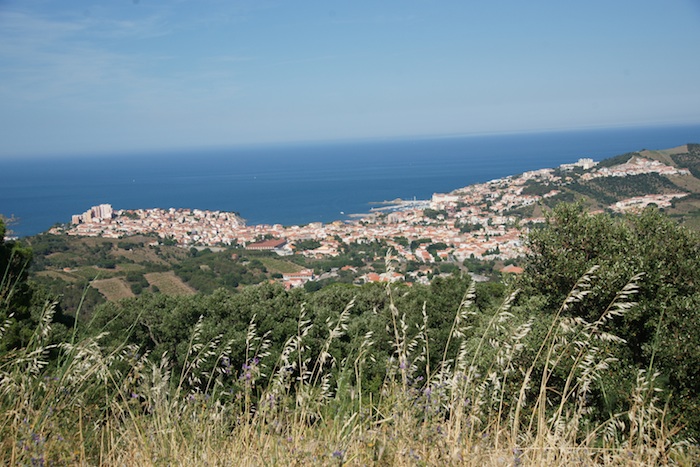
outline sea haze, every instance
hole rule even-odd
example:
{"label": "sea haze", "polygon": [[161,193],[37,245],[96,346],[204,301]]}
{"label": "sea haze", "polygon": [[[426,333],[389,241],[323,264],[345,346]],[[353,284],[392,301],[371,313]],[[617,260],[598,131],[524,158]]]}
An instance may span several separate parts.
{"label": "sea haze", "polygon": [[0,160],[0,214],[19,218],[11,227],[17,236],[38,234],[55,224],[69,222],[71,215],[81,213],[93,205],[110,202],[115,209],[183,207],[240,212],[249,224],[278,223],[289,225],[346,219],[348,214],[369,212],[372,202],[396,199],[428,199],[435,192],[448,192],[457,188],[539,168],[552,167],[588,156],[596,160],[642,149],[664,149],[700,140],[700,125],[688,126],[615,129],[404,140],[280,145],[211,150],[51,159]]}

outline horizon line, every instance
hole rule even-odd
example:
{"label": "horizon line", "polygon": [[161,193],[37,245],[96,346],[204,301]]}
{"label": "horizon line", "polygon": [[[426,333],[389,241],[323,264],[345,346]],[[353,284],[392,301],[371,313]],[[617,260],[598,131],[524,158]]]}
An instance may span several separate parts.
{"label": "horizon line", "polygon": [[[253,148],[292,146],[363,143],[403,141],[426,141],[433,140],[505,136],[514,135],[529,135],[629,129],[634,129],[700,126],[700,121],[686,122],[627,123],[607,125],[603,124],[585,125],[570,127],[552,127],[533,129],[509,130],[500,130],[469,132],[402,135],[305,139],[277,141],[263,141],[239,143],[187,145],[134,148],[115,150],[104,149],[96,150],[83,150],[72,152],[58,152],[53,154],[43,153],[30,153],[17,155],[5,154],[0,154],[0,161],[22,160],[63,159],[120,156],[142,156],[146,153],[154,155],[177,152],[201,150],[208,151]],[[680,144],[687,144],[693,142],[687,141]]]}

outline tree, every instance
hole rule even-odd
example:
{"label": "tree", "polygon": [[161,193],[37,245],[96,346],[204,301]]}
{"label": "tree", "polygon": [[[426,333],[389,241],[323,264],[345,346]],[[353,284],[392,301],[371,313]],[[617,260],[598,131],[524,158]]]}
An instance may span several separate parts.
{"label": "tree", "polygon": [[31,295],[31,289],[27,283],[27,275],[32,256],[31,250],[23,247],[17,242],[11,241],[5,242],[6,229],[4,219],[0,216],[0,324],[8,320],[11,324],[4,337],[1,345],[6,349],[17,347],[27,340],[31,334],[31,328],[22,326],[21,322],[31,319],[30,309]]}
{"label": "tree", "polygon": [[614,218],[607,214],[592,215],[585,212],[580,204],[558,205],[547,218],[544,228],[531,231],[527,243],[530,252],[521,283],[526,296],[541,295],[545,300],[545,309],[554,313],[579,278],[594,266],[598,266],[590,291],[579,307],[573,307],[567,312],[594,322],[633,276],[643,274],[637,281],[639,289],[634,299],[638,304],[610,323],[613,333],[626,340],[627,344],[617,357],[636,368],[647,369],[652,366],[663,375],[670,398],[670,408],[695,434],[700,433],[700,347],[700,258],[700,235],[676,224],[655,209],[646,209],[640,214]]}
{"label": "tree", "polygon": [[0,341],[0,351],[18,348],[27,344],[48,306],[54,306],[53,322],[59,324],[58,328],[54,329],[53,338],[60,340],[66,331],[62,325],[71,326],[74,318],[64,315],[59,305],[52,305],[56,300],[54,296],[45,289],[32,282],[28,281],[28,272],[33,256],[31,248],[22,245],[19,241],[5,241],[6,228],[4,219],[0,216],[0,325],[9,324],[5,330]]}

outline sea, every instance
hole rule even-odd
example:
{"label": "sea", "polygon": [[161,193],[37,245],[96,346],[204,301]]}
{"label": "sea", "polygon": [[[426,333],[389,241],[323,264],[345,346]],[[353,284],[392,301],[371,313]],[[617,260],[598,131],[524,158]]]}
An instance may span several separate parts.
{"label": "sea", "polygon": [[69,222],[72,214],[80,214],[96,204],[109,203],[116,209],[157,208],[191,208],[238,212],[249,224],[275,224],[292,225],[350,219],[351,215],[369,212],[376,203],[395,199],[414,200],[429,199],[433,193],[446,193],[458,188],[536,169],[554,167],[586,157],[597,160],[644,149],[666,149],[689,143],[700,143],[700,125],[693,125],[598,129],[471,136],[240,146],[228,148],[151,152],[71,157],[0,159],[0,215],[16,218],[10,227],[15,236],[24,237],[44,232],[54,225]]}

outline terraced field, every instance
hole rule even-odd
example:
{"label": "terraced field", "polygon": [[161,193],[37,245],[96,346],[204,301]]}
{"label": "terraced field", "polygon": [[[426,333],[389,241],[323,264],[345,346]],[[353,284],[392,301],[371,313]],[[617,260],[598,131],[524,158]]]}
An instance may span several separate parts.
{"label": "terraced field", "polygon": [[126,298],[133,297],[134,295],[128,285],[120,278],[114,277],[115,278],[93,280],[90,285],[97,289],[107,300],[114,301]]}
{"label": "terraced field", "polygon": [[186,284],[178,277],[174,273],[173,271],[168,271],[166,272],[154,272],[145,274],[144,276],[150,285],[157,287],[160,292],[167,295],[190,295],[196,293],[196,291]]}

